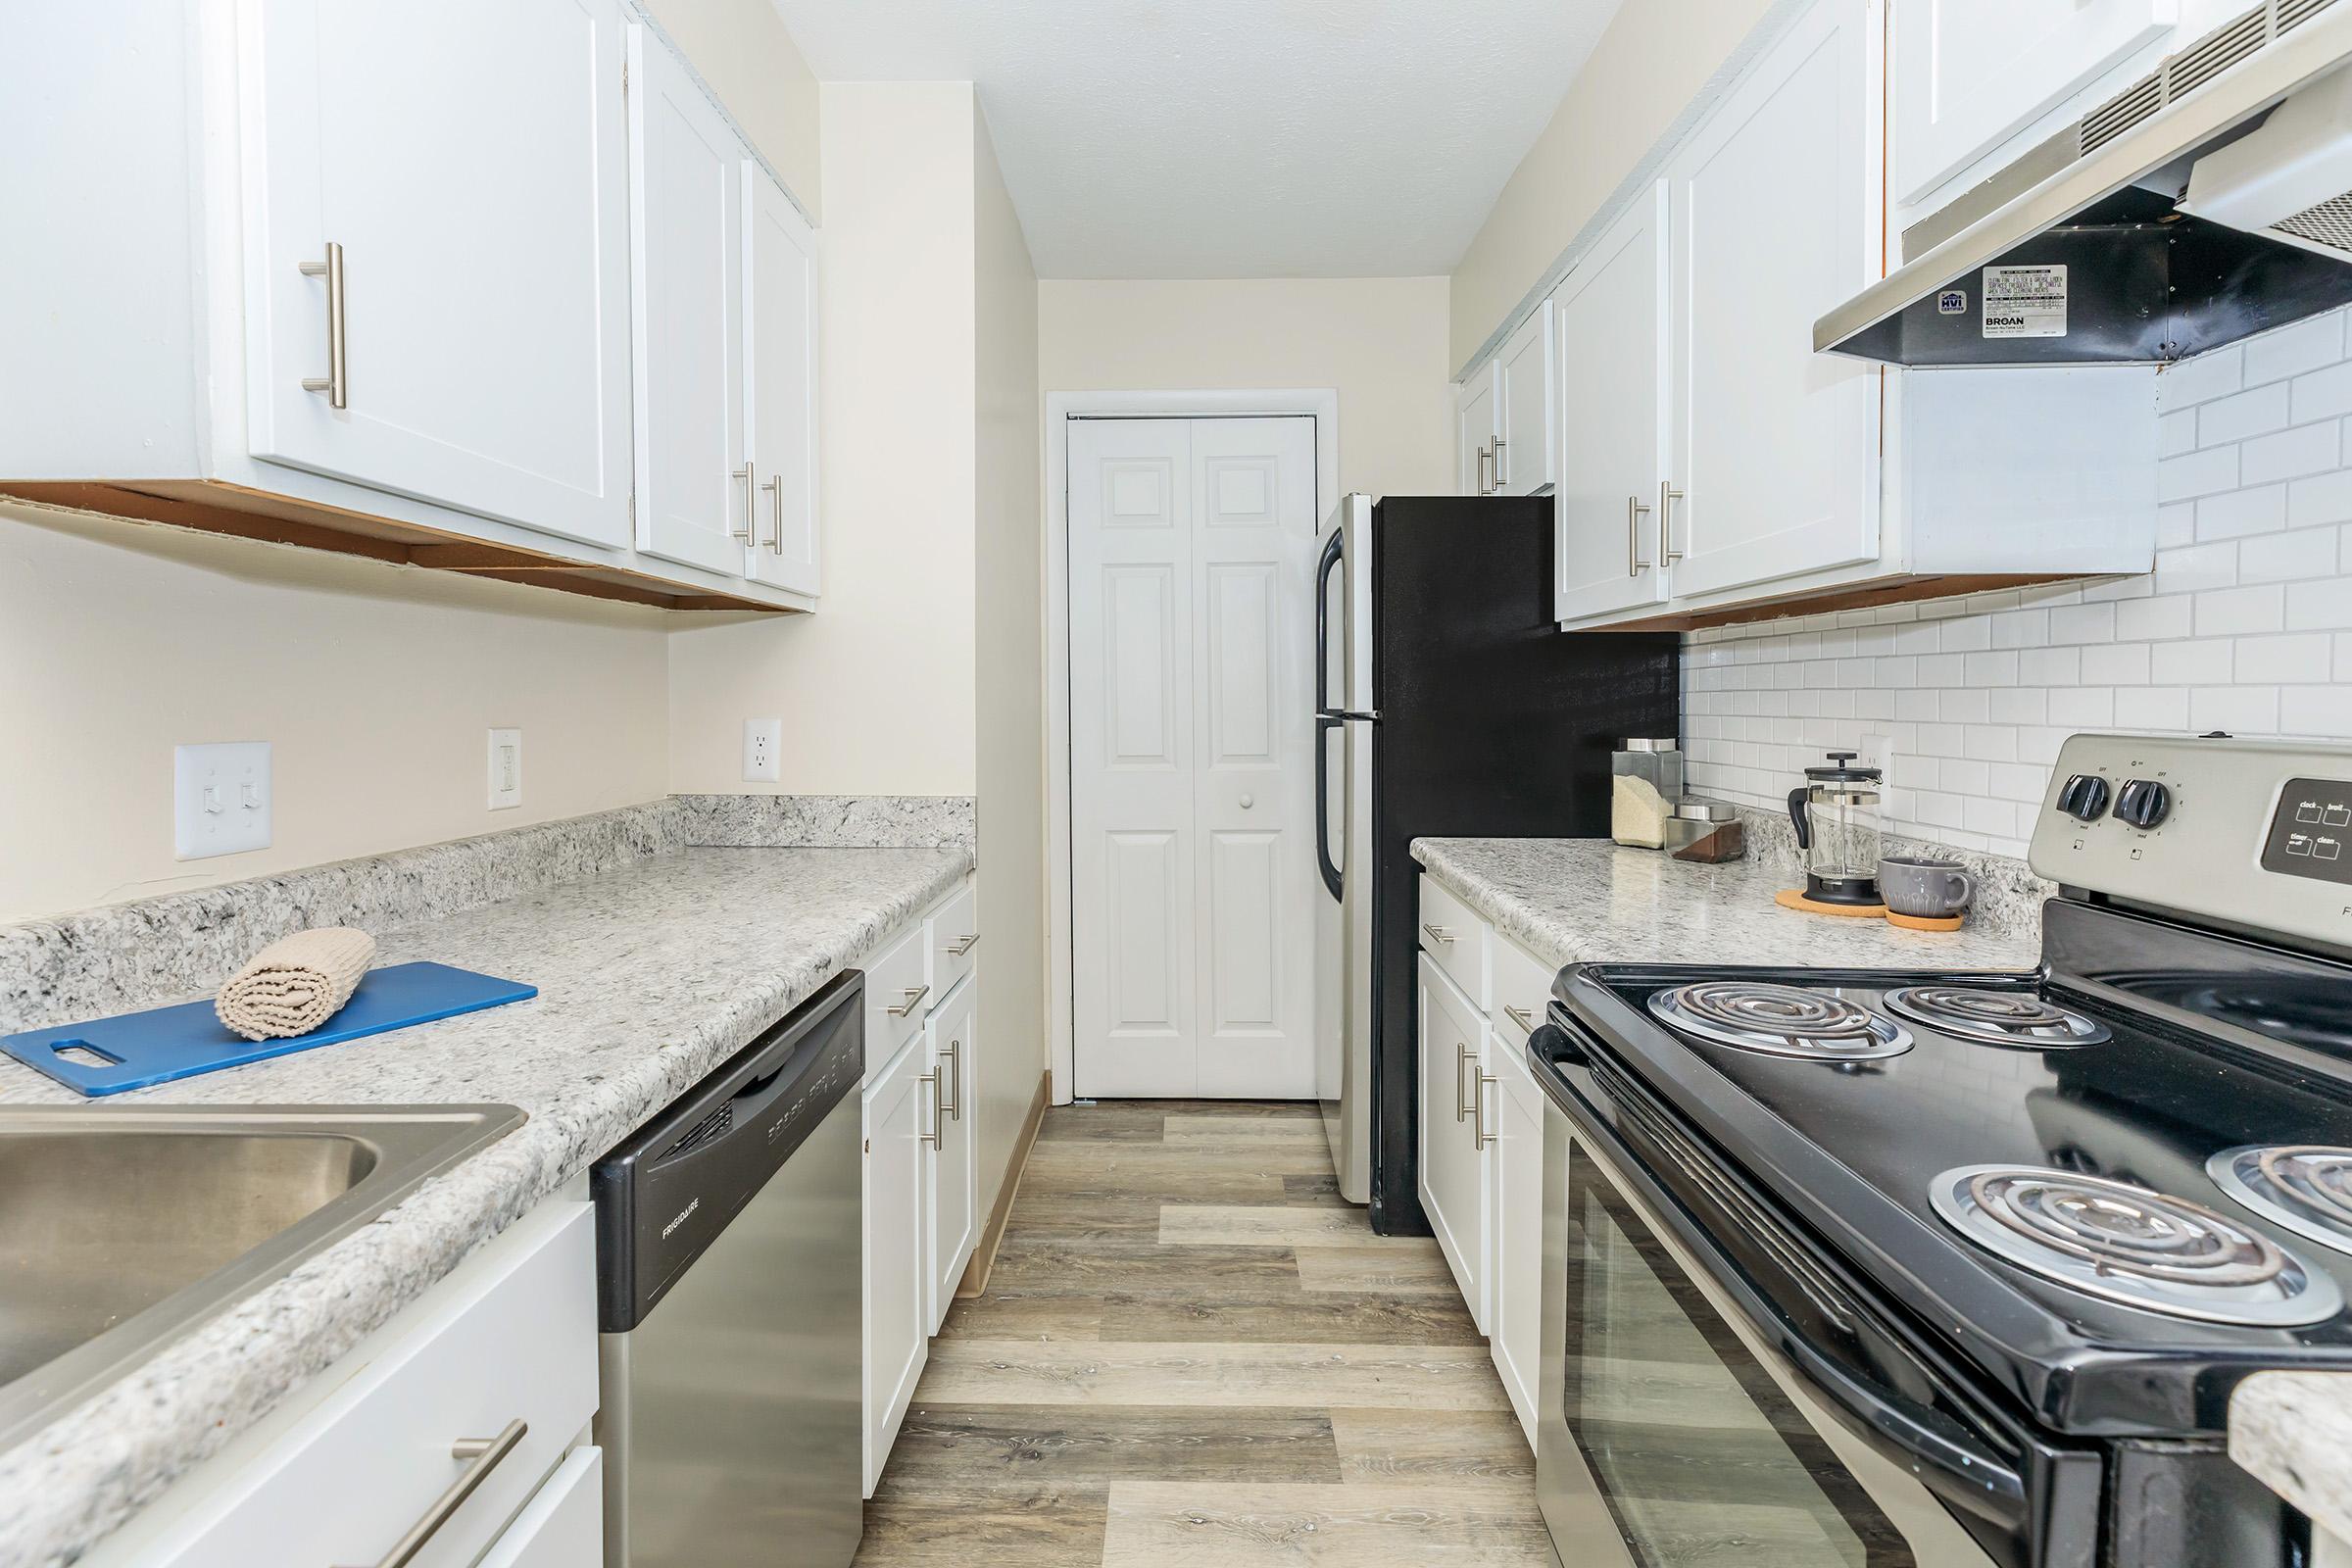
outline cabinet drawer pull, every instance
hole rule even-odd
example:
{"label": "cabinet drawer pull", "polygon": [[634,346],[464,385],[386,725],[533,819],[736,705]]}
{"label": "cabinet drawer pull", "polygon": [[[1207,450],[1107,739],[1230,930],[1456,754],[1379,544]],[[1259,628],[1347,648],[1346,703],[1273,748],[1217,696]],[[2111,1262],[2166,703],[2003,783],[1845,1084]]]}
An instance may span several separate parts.
{"label": "cabinet drawer pull", "polygon": [[1498,1141],[1498,1135],[1487,1133],[1485,1110],[1487,1100],[1487,1086],[1497,1082],[1496,1077],[1480,1072],[1474,1081],[1473,1124],[1476,1149],[1482,1151],[1491,1143]]}
{"label": "cabinet drawer pull", "polygon": [[452,1456],[466,1463],[459,1476],[373,1568],[406,1568],[425,1547],[440,1528],[456,1513],[500,1463],[508,1457],[528,1432],[524,1419],[512,1420],[494,1439],[461,1439],[452,1446]]}
{"label": "cabinet drawer pull", "polygon": [[1642,559],[1640,552],[1640,519],[1651,510],[1637,496],[1628,496],[1628,550],[1629,577],[1634,577],[1649,567],[1650,563]]}
{"label": "cabinet drawer pull", "polygon": [[961,1121],[960,1040],[951,1038],[946,1054],[950,1064],[950,1098],[944,1107],[947,1114],[953,1119]]}
{"label": "cabinet drawer pull", "polygon": [[1444,945],[1452,945],[1455,940],[1454,936],[1445,928],[1424,922],[1422,929],[1435,941]]}
{"label": "cabinet drawer pull", "polygon": [[1504,461],[1508,443],[1505,439],[1498,436],[1494,441],[1494,488],[1499,492],[1508,482],[1508,469]]}
{"label": "cabinet drawer pull", "polygon": [[771,536],[766,542],[772,554],[779,556],[783,554],[782,536],[783,532],[783,483],[781,475],[775,475],[760,484],[760,488],[771,495]]}
{"label": "cabinet drawer pull", "polygon": [[1492,454],[1487,447],[1481,446],[1477,451],[1474,485],[1474,494],[1481,496],[1491,493],[1488,478],[1489,466]]}
{"label": "cabinet drawer pull", "polygon": [[943,1115],[939,1073],[936,1071],[920,1075],[919,1081],[930,1086],[930,1096],[933,1111],[931,1131],[919,1134],[920,1140],[936,1151],[942,1148]]}
{"label": "cabinet drawer pull", "polygon": [[906,999],[902,1004],[886,1006],[886,1011],[889,1015],[902,1017],[907,1015],[930,990],[927,984],[913,988],[905,988],[904,994]]}
{"label": "cabinet drawer pull", "polygon": [[1518,1024],[1521,1028],[1532,1033],[1534,1026],[1531,1008],[1523,1008],[1505,1004],[1502,1009],[1507,1017]]}
{"label": "cabinet drawer pull", "polygon": [[299,263],[299,270],[304,276],[324,277],[328,331],[328,374],[324,377],[304,377],[300,384],[305,391],[326,394],[331,410],[342,411],[348,407],[345,273],[343,248],[339,243],[327,242],[324,261]]}
{"label": "cabinet drawer pull", "polygon": [[1659,506],[1661,562],[1667,564],[1683,559],[1684,552],[1672,547],[1672,503],[1686,499],[1685,492],[1672,486],[1671,481],[1661,481]]}
{"label": "cabinet drawer pull", "polygon": [[980,939],[979,933],[965,935],[946,950],[951,956],[959,957],[967,955]]}
{"label": "cabinet drawer pull", "polygon": [[1454,1086],[1456,1090],[1456,1106],[1455,1113],[1457,1122],[1465,1120],[1470,1112],[1463,1087],[1463,1069],[1470,1060],[1470,1049],[1465,1043],[1456,1042],[1457,1058],[1454,1076]]}
{"label": "cabinet drawer pull", "polygon": [[731,472],[731,477],[742,480],[745,486],[741,527],[730,527],[730,536],[744,540],[748,547],[756,544],[756,494],[758,487],[755,464],[748,459],[744,466]]}

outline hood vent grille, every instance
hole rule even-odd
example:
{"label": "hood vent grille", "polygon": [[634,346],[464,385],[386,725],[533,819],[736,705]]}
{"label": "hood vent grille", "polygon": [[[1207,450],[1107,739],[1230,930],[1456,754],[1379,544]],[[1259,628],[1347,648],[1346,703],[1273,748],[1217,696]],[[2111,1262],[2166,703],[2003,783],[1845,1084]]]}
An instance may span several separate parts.
{"label": "hood vent grille", "polygon": [[2274,224],[2278,230],[2352,257],[2352,192],[2319,204]]}
{"label": "hood vent grille", "polygon": [[2265,4],[2246,13],[2164,61],[2159,68],[2085,115],[2081,122],[2079,152],[2087,155],[2333,4],[2335,0],[2267,0]]}

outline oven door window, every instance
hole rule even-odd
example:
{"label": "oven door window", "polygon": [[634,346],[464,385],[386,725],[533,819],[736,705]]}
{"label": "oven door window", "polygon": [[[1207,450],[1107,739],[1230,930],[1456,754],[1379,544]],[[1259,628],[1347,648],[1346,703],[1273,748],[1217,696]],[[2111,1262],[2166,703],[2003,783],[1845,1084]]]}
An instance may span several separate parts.
{"label": "oven door window", "polygon": [[1714,1563],[1797,1568],[1922,1568],[1900,1534],[1724,1320],[1580,1143],[1570,1143],[1564,1389],[1565,1422],[1635,1561],[1646,1568]]}

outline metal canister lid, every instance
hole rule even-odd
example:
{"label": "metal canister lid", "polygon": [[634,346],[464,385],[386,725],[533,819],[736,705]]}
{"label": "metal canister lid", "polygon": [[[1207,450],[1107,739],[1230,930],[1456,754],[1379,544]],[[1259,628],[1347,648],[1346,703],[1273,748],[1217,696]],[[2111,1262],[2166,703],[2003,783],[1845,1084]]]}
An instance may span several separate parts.
{"label": "metal canister lid", "polygon": [[1679,819],[1707,822],[1722,822],[1737,819],[1737,808],[1730,803],[1706,798],[1685,797],[1675,803],[1673,813]]}
{"label": "metal canister lid", "polygon": [[1673,752],[1679,750],[1679,740],[1675,737],[1659,738],[1630,738],[1617,740],[1615,749],[1622,752],[1646,753],[1660,753]]}

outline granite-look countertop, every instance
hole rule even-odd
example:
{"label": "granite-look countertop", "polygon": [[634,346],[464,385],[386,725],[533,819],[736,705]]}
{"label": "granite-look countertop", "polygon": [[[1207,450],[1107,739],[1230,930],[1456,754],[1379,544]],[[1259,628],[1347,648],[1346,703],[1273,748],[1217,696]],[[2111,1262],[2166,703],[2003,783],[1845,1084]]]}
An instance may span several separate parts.
{"label": "granite-look countertop", "polygon": [[1799,882],[1770,860],[1746,859],[1715,865],[1679,861],[1657,851],[1621,848],[1606,840],[1532,840],[1427,838],[1413,841],[1412,854],[1428,872],[1531,954],[1552,965],[1593,961],[2027,970],[2039,960],[2038,911],[1992,900],[1957,933],[1906,931],[1881,919],[1822,916],[1780,908],[1772,896]]}
{"label": "granite-look countertop", "polygon": [[2352,1543],[2352,1374],[2317,1372],[2263,1372],[2247,1377],[2232,1391],[2229,1419],[2229,1448],[2231,1458],[2338,1539]]}
{"label": "granite-look countertop", "polygon": [[[118,1103],[515,1103],[530,1114],[524,1126],[439,1176],[386,1214],[220,1313],[102,1393],[0,1455],[0,1566],[67,1563],[416,1297],[821,985],[952,887],[973,864],[964,849],[693,849],[659,855],[469,910],[378,932],[380,964],[433,958],[536,984],[534,1000],[124,1095]],[[11,1060],[0,1058],[0,1102],[84,1103],[79,1097]]]}

